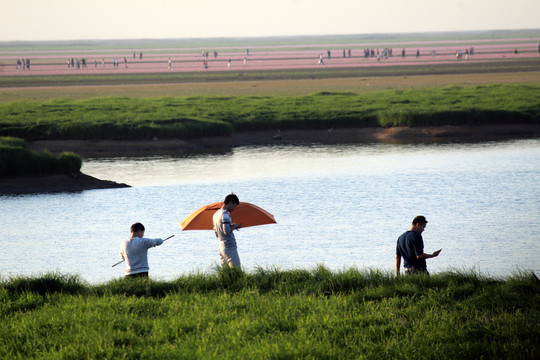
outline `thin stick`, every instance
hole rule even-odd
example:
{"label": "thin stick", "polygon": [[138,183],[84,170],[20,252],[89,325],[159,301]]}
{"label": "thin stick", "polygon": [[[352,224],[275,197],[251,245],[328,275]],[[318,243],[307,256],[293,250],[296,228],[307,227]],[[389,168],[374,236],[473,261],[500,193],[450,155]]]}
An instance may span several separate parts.
{"label": "thin stick", "polygon": [[[120,264],[126,260],[122,260],[112,265],[112,267],[114,267]],[[164,241],[165,241],[175,236],[176,235],[172,235],[163,240]]]}
{"label": "thin stick", "polygon": [[122,260],[112,265],[112,267],[114,267],[120,264],[126,260]]}

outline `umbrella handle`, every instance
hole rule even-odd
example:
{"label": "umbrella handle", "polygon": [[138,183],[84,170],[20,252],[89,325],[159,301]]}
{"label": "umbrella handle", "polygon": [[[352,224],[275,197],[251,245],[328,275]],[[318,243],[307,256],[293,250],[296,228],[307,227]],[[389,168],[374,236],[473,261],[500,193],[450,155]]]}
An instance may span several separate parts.
{"label": "umbrella handle", "polygon": [[[114,267],[120,264],[126,260],[122,260],[112,265],[112,267]],[[163,240],[164,241],[165,241],[175,236],[176,235],[172,235]]]}

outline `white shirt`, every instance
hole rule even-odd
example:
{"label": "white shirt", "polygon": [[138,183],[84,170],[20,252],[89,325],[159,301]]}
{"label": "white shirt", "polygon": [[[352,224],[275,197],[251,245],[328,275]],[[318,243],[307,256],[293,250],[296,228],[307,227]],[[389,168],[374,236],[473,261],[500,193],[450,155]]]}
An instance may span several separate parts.
{"label": "white shirt", "polygon": [[233,235],[231,224],[232,226],[232,220],[229,212],[223,208],[216,211],[213,216],[213,227],[215,235],[219,238],[220,242],[227,248],[236,248],[237,246],[234,234]]}
{"label": "white shirt", "polygon": [[120,251],[121,258],[126,261],[125,274],[130,275],[149,271],[147,252],[149,248],[161,245],[163,242],[162,238],[152,239],[135,237],[122,240]]}

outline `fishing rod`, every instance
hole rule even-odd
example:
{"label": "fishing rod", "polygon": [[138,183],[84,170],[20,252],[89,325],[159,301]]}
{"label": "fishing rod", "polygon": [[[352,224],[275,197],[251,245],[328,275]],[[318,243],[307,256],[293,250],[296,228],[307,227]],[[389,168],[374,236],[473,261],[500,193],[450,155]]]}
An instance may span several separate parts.
{"label": "fishing rod", "polygon": [[[120,264],[126,260],[124,259],[112,265],[112,267],[114,267]],[[176,235],[172,235],[163,240],[164,241],[165,241],[175,236]]]}

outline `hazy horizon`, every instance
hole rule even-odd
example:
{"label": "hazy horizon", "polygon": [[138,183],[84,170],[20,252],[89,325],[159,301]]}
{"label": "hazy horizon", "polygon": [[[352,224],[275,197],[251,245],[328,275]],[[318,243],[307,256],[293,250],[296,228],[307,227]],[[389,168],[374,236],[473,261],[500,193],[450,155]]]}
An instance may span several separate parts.
{"label": "hazy horizon", "polygon": [[141,41],[193,41],[216,40],[227,40],[244,39],[248,40],[265,39],[310,38],[318,37],[325,38],[340,37],[338,36],[349,37],[370,37],[370,39],[380,37],[403,36],[446,34],[461,34],[507,32],[537,32],[540,37],[540,27],[537,28],[521,29],[499,29],[451,31],[435,31],[392,33],[369,33],[347,34],[320,34],[298,35],[260,36],[244,36],[246,37],[236,36],[192,37],[148,38],[119,38],[101,39],[97,38],[79,39],[45,40],[0,40],[0,43],[27,43],[48,42],[52,43],[87,42]]}
{"label": "hazy horizon", "polygon": [[192,39],[283,37],[338,35],[394,34],[521,30],[536,30],[539,26],[540,0],[471,0],[467,1],[427,0],[383,0],[376,2],[360,2],[356,0],[332,0],[331,5],[325,0],[228,0],[210,0],[203,2],[168,0],[156,0],[152,2],[131,0],[79,2],[70,0],[20,0],[7,2],[2,5],[4,18],[0,24],[0,41],[61,41],[155,39]]}

